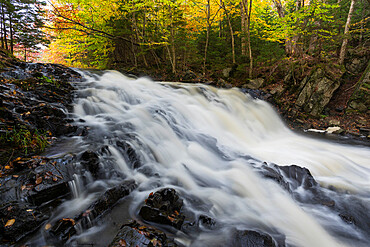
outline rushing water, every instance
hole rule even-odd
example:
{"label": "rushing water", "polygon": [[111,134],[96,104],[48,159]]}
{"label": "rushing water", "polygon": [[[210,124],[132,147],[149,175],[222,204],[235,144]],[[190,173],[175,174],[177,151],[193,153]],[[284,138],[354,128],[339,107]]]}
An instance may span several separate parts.
{"label": "rushing water", "polygon": [[[218,89],[204,85],[154,82],[148,79],[131,79],[113,70],[100,76],[86,76],[89,80],[79,83],[74,113],[77,119],[90,128],[89,134],[76,140],[74,150],[107,150],[100,158],[100,166],[103,171],[102,179],[96,180],[86,172],[74,175],[74,180],[71,184],[75,198],[63,204],[57,217],[75,214],[93,201],[97,193],[125,178],[134,179],[140,187],[132,193],[129,206],[117,207],[133,218],[137,217],[137,211],[150,192],[167,187],[175,188],[185,200],[185,208],[197,215],[204,214],[218,221],[219,229],[194,233],[176,233],[178,243],[194,246],[222,246],[232,228],[243,229],[255,229],[276,236],[285,236],[285,243],[289,246],[369,246],[370,229],[345,222],[336,210],[318,203],[310,203],[311,193],[300,186],[290,193],[273,180],[264,178],[259,171],[264,167],[276,164],[280,166],[295,165],[308,168],[317,182],[321,185],[320,191],[339,205],[348,205],[352,215],[369,219],[370,189],[370,151],[368,147],[341,145],[308,138],[297,134],[288,129],[270,105],[263,101],[254,99],[236,89]],[[129,165],[117,143],[124,140],[133,147],[140,160],[140,165]],[[98,227],[93,227],[90,235],[108,234]],[[76,237],[92,241],[88,231]],[[104,225],[111,224],[108,219]]]}

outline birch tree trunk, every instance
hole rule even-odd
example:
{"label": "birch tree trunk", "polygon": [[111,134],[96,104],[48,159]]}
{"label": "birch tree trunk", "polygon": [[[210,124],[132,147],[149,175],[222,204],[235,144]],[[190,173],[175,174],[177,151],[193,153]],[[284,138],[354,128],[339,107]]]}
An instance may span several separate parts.
{"label": "birch tree trunk", "polygon": [[343,64],[345,55],[347,51],[348,39],[349,27],[350,27],[352,15],[353,15],[354,7],[356,0],[351,0],[351,3],[350,8],[348,14],[347,21],[345,27],[344,33],[344,37],[340,52],[339,60],[339,64]]}

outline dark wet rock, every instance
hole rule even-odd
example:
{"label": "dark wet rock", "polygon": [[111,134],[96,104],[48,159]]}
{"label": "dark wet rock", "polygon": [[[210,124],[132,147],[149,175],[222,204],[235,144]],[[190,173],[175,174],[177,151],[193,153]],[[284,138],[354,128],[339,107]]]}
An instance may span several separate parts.
{"label": "dark wet rock", "polygon": [[70,81],[81,81],[82,79],[81,75],[75,71],[65,66],[57,64],[30,63],[18,62],[15,66],[8,68],[3,72],[0,75],[6,78],[10,78],[19,79],[23,80],[35,77],[40,77],[44,76],[50,78],[61,80]]}
{"label": "dark wet rock", "polygon": [[129,142],[125,141],[117,141],[116,144],[120,149],[121,150],[126,162],[131,165],[132,168],[135,169],[140,167],[141,165],[140,159],[136,152],[134,148]]}
{"label": "dark wet rock", "polygon": [[147,221],[166,225],[171,226],[177,229],[181,229],[185,217],[179,213],[183,205],[183,200],[180,198],[175,190],[170,188],[166,188],[150,194],[145,203],[140,210],[139,214],[143,219]]}
{"label": "dark wet rock", "polygon": [[204,227],[208,229],[211,229],[215,227],[216,223],[216,221],[212,218],[208,216],[204,215],[200,215],[199,218],[198,223],[202,225]]}
{"label": "dark wet rock", "polygon": [[292,166],[278,166],[278,169],[284,173],[285,177],[289,179],[290,181],[289,185],[295,189],[300,186],[302,186],[306,189],[311,188],[318,185],[317,184],[317,183],[307,168],[301,167],[294,165],[290,165]]}
{"label": "dark wet rock", "polygon": [[172,247],[178,246],[174,241],[174,239],[169,237],[163,232],[152,227],[141,225],[135,221],[128,224],[123,225],[118,233],[109,246],[109,247],[132,246],[165,246],[169,247],[174,246]]}
{"label": "dark wet rock", "polygon": [[70,188],[68,184],[68,182],[62,182],[64,181],[53,184],[41,184],[36,186],[33,191],[31,191],[27,197],[27,200],[34,205],[40,205],[47,202],[58,199],[59,198],[69,196],[70,192]]}
{"label": "dark wet rock", "polygon": [[275,165],[269,166],[266,164],[264,164],[261,171],[262,175],[267,178],[275,180],[279,184],[285,189],[290,192],[291,192],[301,186],[305,189],[313,188],[318,185],[308,169],[303,167],[300,167],[296,165],[285,166],[281,166]]}
{"label": "dark wet rock", "polygon": [[227,246],[233,246],[254,247],[273,247],[277,246],[275,242],[270,235],[269,235],[265,233],[261,233],[256,231],[248,230],[237,230],[233,235],[231,241]]}
{"label": "dark wet rock", "polygon": [[81,164],[85,166],[90,172],[94,177],[98,177],[99,173],[99,158],[98,154],[94,152],[89,150],[90,151],[85,151],[81,156]]}
{"label": "dark wet rock", "polygon": [[49,235],[50,234],[54,237],[59,239],[57,240],[66,241],[77,232],[75,228],[74,229],[75,223],[76,222],[72,219],[68,218],[65,218],[58,220],[52,227],[49,231]]}
{"label": "dark wet rock", "polygon": [[21,239],[22,238],[38,229],[39,227],[48,217],[27,203],[15,202],[2,205],[0,208],[0,216],[1,220],[0,227],[0,243],[12,243]]}
{"label": "dark wet rock", "polygon": [[[370,210],[370,206],[365,204],[362,200],[356,197],[356,195],[351,195],[333,188],[322,188],[315,180],[308,169],[294,165],[286,166],[268,165],[266,164],[261,167],[260,173],[266,178],[274,180],[283,188],[289,192],[294,199],[302,203],[309,204],[318,204],[327,207],[334,215],[338,215],[342,220],[348,224],[352,224],[356,227],[358,232],[369,238],[370,236],[368,229],[370,229],[370,216],[367,212]],[[339,229],[330,229],[335,232]],[[337,232],[337,234],[342,234],[341,232]]]}
{"label": "dark wet rock", "polygon": [[289,192],[291,192],[289,184],[284,178],[282,174],[280,173],[278,169],[275,169],[266,165],[267,166],[263,166],[262,175],[266,178],[271,179],[275,181],[286,190]]}
{"label": "dark wet rock", "polygon": [[91,222],[97,219],[103,215],[109,210],[113,208],[118,201],[131,193],[138,185],[132,180],[128,180],[110,189],[105,192],[92,204],[83,212],[79,214],[73,218],[69,219],[61,219],[51,225],[50,230],[46,229],[50,233],[49,235],[52,239],[56,240],[67,241],[70,237],[76,233],[75,225],[79,225],[82,229],[86,229],[91,227]]}
{"label": "dark wet rock", "polygon": [[14,167],[13,172],[22,171],[0,178],[0,198],[3,203],[14,201],[24,201],[36,206],[55,200],[68,197],[71,193],[67,182],[71,180],[68,170],[68,165],[71,161],[70,157],[69,156],[58,159],[48,159],[44,157],[26,158],[20,158],[10,164]]}
{"label": "dark wet rock", "polygon": [[251,89],[241,88],[240,90],[244,93],[248,94],[255,99],[268,100],[270,97],[271,99],[271,94],[270,94],[258,89]]}

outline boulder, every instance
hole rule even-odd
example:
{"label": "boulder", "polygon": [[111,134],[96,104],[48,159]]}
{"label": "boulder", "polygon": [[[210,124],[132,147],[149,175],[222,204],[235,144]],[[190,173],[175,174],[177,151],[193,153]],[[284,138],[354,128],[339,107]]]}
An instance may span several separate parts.
{"label": "boulder", "polygon": [[174,246],[172,247],[179,246],[175,243],[173,238],[169,238],[165,233],[152,227],[146,226],[140,224],[135,221],[131,223],[123,225],[118,233],[109,246],[110,247],[133,246],[169,246],[167,247]]}
{"label": "boulder", "polygon": [[301,90],[295,103],[297,107],[302,109],[306,112],[314,116],[319,116],[329,102],[332,97],[334,92],[340,85],[340,81],[330,79],[321,68],[319,68],[311,74],[309,78],[303,80],[300,86]]}
{"label": "boulder", "polygon": [[230,73],[231,73],[233,69],[231,68],[226,68],[222,70],[222,73],[223,77],[228,78],[230,77]]}
{"label": "boulder", "polygon": [[175,190],[170,188],[166,188],[153,193],[151,193],[140,210],[139,214],[143,219],[147,221],[171,226],[180,230],[185,218],[180,212],[184,201],[180,198]]}
{"label": "boulder", "polygon": [[249,80],[249,82],[243,85],[244,88],[253,89],[258,89],[262,87],[264,83],[264,79],[262,78],[257,78],[255,79]]}
{"label": "boulder", "polygon": [[38,229],[38,227],[49,217],[42,213],[37,209],[26,203],[20,202],[10,203],[0,206],[0,217],[1,221],[0,226],[0,243],[8,242],[13,243],[20,240],[22,238]]}
{"label": "boulder", "polygon": [[265,233],[260,233],[256,231],[248,230],[237,230],[233,235],[232,240],[229,246],[233,246],[254,247],[275,247],[276,245],[274,241],[271,236]]}

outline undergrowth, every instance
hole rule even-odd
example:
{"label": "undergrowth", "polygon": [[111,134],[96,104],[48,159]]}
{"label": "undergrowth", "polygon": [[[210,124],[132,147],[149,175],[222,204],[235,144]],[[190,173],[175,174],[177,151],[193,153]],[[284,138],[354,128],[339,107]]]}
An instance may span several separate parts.
{"label": "undergrowth", "polygon": [[49,143],[47,137],[47,133],[43,131],[37,130],[38,129],[29,131],[26,127],[22,126],[19,128],[14,128],[0,134],[0,142],[8,145],[12,147],[20,150],[26,154],[33,152],[44,151]]}

